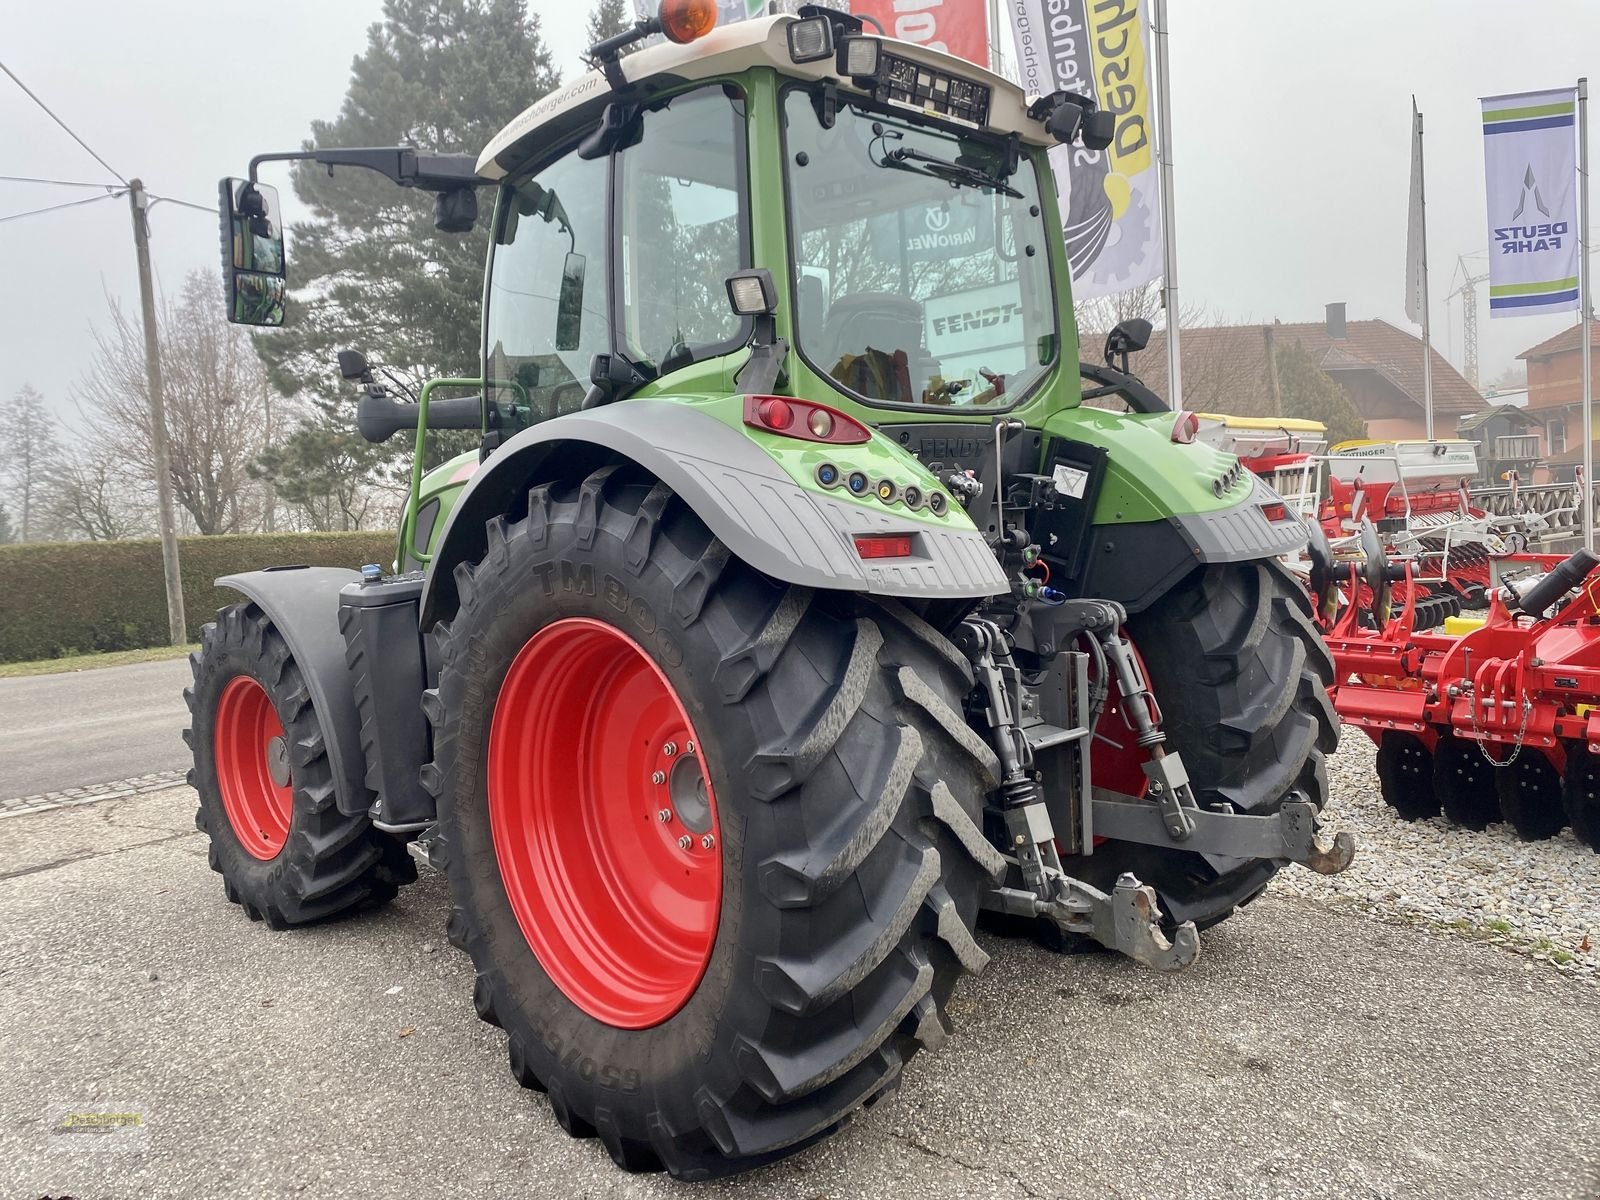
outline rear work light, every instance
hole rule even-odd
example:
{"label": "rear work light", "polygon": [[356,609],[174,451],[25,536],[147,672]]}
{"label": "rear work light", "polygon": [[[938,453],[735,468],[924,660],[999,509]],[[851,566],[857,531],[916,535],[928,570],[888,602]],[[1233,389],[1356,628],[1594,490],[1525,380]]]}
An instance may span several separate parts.
{"label": "rear work light", "polygon": [[749,395],[744,398],[744,423],[750,427],[797,439],[829,444],[862,444],[870,441],[871,433],[867,427],[850,416],[824,405],[789,397]]}
{"label": "rear work light", "polygon": [[894,534],[890,535],[856,535],[854,541],[859,558],[866,560],[910,557],[912,553],[912,543],[913,539],[911,534]]}

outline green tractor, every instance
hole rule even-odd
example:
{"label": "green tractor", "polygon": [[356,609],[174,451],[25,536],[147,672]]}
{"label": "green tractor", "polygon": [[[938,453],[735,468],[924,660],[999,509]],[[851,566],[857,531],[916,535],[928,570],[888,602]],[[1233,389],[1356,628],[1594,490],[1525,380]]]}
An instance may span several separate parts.
{"label": "green tractor", "polygon": [[[1073,93],[1030,99],[1001,77],[819,8],[716,28],[708,0],[667,0],[660,15],[593,49],[595,70],[538,101],[473,159],[364,148],[263,156],[221,188],[230,316],[246,323],[281,323],[287,270],[274,194],[255,180],[259,163],[292,157],[371,169],[436,195],[441,228],[472,228],[478,189],[495,188],[479,373],[397,400],[355,351],[339,356],[369,438],[414,430],[419,454],[392,569],[272,568],[219,580],[245,597],[205,628],[190,699],[199,817],[228,898],[276,929],[386,903],[425,861],[449,880],[451,941],[472,956],[477,1013],[507,1032],[511,1069],[576,1137],[598,1137],[621,1167],[699,1179],[747,1169],[813,1144],[895,1087],[909,1057],[946,1040],[952,989],[987,960],[973,933],[981,915],[1061,944],[1100,943],[1162,970],[1194,961],[1199,929],[1227,918],[1292,862],[1329,874],[1349,865],[1352,843],[1318,830],[1337,724],[1324,691],[1332,669],[1303,592],[1278,562],[1307,536],[1279,498],[1126,371],[1150,326],[1130,321],[1112,334],[1104,366],[1080,363],[1051,151],[1108,144],[1114,119]],[[427,429],[476,430],[480,447],[425,475],[420,450]]]}

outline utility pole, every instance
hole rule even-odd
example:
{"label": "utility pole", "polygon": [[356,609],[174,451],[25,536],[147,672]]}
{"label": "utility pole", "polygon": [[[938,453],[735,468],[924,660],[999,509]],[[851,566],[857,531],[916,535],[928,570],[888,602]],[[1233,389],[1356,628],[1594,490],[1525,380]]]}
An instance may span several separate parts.
{"label": "utility pole", "polygon": [[158,496],[158,514],[169,623],[170,645],[184,645],[187,638],[165,421],[163,386],[149,250],[147,221],[148,199],[140,179],[128,180],[139,281],[152,446]]}

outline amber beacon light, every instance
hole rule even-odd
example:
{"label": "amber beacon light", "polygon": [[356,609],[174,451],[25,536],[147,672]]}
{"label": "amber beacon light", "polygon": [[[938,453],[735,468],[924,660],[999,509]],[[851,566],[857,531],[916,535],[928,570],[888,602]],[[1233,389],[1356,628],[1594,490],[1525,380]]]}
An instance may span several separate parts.
{"label": "amber beacon light", "polygon": [[717,24],[718,12],[716,0],[663,0],[659,10],[659,19],[663,34],[672,42],[682,44],[695,41],[709,33]]}

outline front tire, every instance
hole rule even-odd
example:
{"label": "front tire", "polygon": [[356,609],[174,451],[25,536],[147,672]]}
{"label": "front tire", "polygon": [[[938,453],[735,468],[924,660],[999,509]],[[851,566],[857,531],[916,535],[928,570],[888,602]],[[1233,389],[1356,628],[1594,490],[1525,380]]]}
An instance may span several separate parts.
{"label": "front tire", "polygon": [[201,628],[201,649],[189,658],[195,683],[185,693],[193,724],[183,733],[195,756],[189,780],[200,796],[195,826],[209,836],[208,863],[222,876],[226,898],[273,929],[283,929],[386,903],[416,877],[415,865],[400,841],[373,828],[366,814],[347,815],[339,811],[322,727],[300,669],[282,635],[258,607],[247,601],[219,611],[217,622]]}
{"label": "front tire", "polygon": [[[527,1087],[547,1092],[557,1119],[573,1137],[599,1137],[619,1166],[701,1179],[747,1169],[810,1145],[895,1086],[907,1058],[946,1037],[945,1005],[959,977],[987,962],[971,935],[981,890],[1004,864],[978,831],[981,798],[994,781],[994,758],[960,716],[969,670],[951,645],[907,610],[779,585],[738,562],[667,488],[606,467],[581,483],[534,488],[525,515],[489,523],[485,559],[457,572],[462,607],[437,633],[441,671],[423,706],[435,728],[436,763],[424,776],[439,798],[440,832],[433,849],[452,887],[451,939],[473,957],[478,1014],[506,1030],[512,1073]],[[664,928],[640,897],[656,895],[681,918]],[[673,788],[690,739],[696,760],[686,791]]]}

